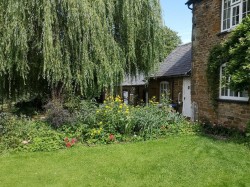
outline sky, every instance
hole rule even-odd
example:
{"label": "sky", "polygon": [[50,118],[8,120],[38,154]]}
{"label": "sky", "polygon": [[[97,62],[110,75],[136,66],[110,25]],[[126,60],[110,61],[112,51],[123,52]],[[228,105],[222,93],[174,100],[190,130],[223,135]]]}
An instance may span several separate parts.
{"label": "sky", "polygon": [[184,44],[190,42],[191,42],[192,19],[192,11],[184,4],[188,1],[186,0],[160,0],[164,22],[166,26],[173,30],[177,32],[181,39]]}

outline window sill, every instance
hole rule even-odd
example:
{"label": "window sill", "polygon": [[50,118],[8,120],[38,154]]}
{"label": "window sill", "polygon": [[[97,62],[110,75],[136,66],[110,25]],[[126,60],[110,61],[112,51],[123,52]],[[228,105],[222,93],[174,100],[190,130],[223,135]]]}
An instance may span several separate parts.
{"label": "window sill", "polygon": [[218,36],[222,36],[227,34],[231,32],[232,30],[233,29],[228,29],[230,30],[222,31],[216,34]]}
{"label": "window sill", "polygon": [[217,99],[218,102],[231,103],[241,104],[245,104],[248,105],[250,103],[248,99],[248,101],[238,100],[224,99]]}
{"label": "window sill", "polygon": [[217,36],[222,36],[227,34],[233,31],[237,26],[238,25],[234,26],[226,30],[222,31],[218,33],[217,32]]}

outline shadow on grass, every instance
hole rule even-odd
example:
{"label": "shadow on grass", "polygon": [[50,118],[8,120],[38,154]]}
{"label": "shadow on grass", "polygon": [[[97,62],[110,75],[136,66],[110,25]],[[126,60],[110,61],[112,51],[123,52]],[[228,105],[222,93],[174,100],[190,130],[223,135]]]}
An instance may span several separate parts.
{"label": "shadow on grass", "polygon": [[211,139],[215,141],[219,141],[230,142],[238,144],[243,144],[250,148],[250,138],[248,135],[248,130],[246,129],[242,130],[236,127],[222,125],[216,124],[207,123],[204,123],[200,124],[200,130],[199,135]]}

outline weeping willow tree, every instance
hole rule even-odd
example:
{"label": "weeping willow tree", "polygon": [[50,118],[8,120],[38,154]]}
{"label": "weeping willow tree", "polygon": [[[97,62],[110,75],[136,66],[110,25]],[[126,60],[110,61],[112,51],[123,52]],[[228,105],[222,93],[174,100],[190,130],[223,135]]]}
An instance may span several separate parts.
{"label": "weeping willow tree", "polygon": [[163,30],[159,0],[43,0],[5,0],[0,2],[0,80],[1,88],[0,93],[3,98],[17,98],[24,95],[50,93],[54,91],[58,94],[67,91],[78,93],[84,96],[92,96],[99,93],[104,88],[112,87],[119,84],[122,79],[124,74],[136,75],[137,72],[147,74],[154,65],[159,62],[161,57]]}

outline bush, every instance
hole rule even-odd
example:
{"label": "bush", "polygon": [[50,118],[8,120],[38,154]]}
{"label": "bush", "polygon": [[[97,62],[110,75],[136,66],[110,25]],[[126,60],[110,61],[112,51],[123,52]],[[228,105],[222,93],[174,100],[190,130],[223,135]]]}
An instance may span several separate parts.
{"label": "bush", "polygon": [[85,142],[89,144],[98,143],[107,144],[115,142],[119,142],[140,141],[159,137],[167,135],[186,134],[193,134],[197,132],[197,126],[188,122],[178,113],[173,112],[168,106],[164,104],[159,107],[158,103],[152,101],[146,106],[130,106],[123,103],[120,97],[109,97],[102,106],[97,107],[96,103],[75,98],[77,101],[65,103],[66,110],[60,102],[50,102],[46,105],[47,113],[47,121],[43,122],[38,120],[34,121],[24,117],[19,117],[8,114],[1,114],[0,123],[0,150],[25,151],[50,151],[73,146],[76,142]]}
{"label": "bush", "polygon": [[132,130],[131,117],[130,113],[132,107],[127,105],[123,103],[120,97],[112,98],[114,97],[109,97],[108,99],[104,101],[104,105],[100,106],[100,108],[96,110],[96,114],[97,122],[96,127],[104,127],[104,131],[105,130],[110,133],[130,134]]}
{"label": "bush", "polygon": [[236,126],[229,125],[223,124],[221,124],[213,123],[208,120],[204,119],[202,123],[201,124],[201,128],[203,132],[203,133],[213,135],[223,136],[228,137],[234,137],[239,136],[237,137],[243,136],[244,132],[243,132]]}
{"label": "bush", "polygon": [[193,133],[195,130],[196,132],[195,125],[192,125],[186,121],[184,117],[180,114],[172,111],[167,105],[159,107],[158,103],[152,102],[147,106],[143,107],[137,107],[133,110],[131,118],[132,118],[132,123],[134,127],[134,132],[141,136],[145,139],[157,137],[162,135],[173,134],[177,134],[181,133],[184,134],[188,134]]}
{"label": "bush", "polygon": [[163,104],[160,108],[158,102],[151,101],[146,107],[140,106],[136,106],[136,107],[125,105],[122,101],[120,97],[113,98],[109,97],[104,103],[96,112],[96,116],[97,122],[94,130],[98,133],[98,129],[102,129],[103,133],[99,135],[101,135],[110,133],[125,137],[119,139],[123,140],[128,138],[126,137],[137,137],[141,137],[145,140],[151,138],[155,138],[163,135],[170,134],[184,133],[189,134],[193,133],[197,130],[196,127],[191,125],[178,113],[173,112],[168,106]]}
{"label": "bush", "polygon": [[33,121],[22,116],[22,117],[13,116],[9,114],[1,114],[0,124],[2,128],[0,136],[0,146],[1,152],[5,150],[16,151],[50,151],[60,149],[64,147],[63,140],[65,134],[61,133],[54,130],[49,126],[45,122]]}
{"label": "bush", "polygon": [[88,124],[86,125],[93,126],[96,122],[96,115],[97,105],[94,101],[84,100],[80,100],[78,104],[76,109],[74,110],[74,114],[79,124],[79,122],[83,124]]}
{"label": "bush", "polygon": [[68,110],[63,108],[63,104],[59,101],[58,100],[54,100],[47,103],[44,108],[46,109],[46,119],[47,121],[52,127],[57,128],[58,128],[66,124],[70,124],[73,123],[74,119]]}

